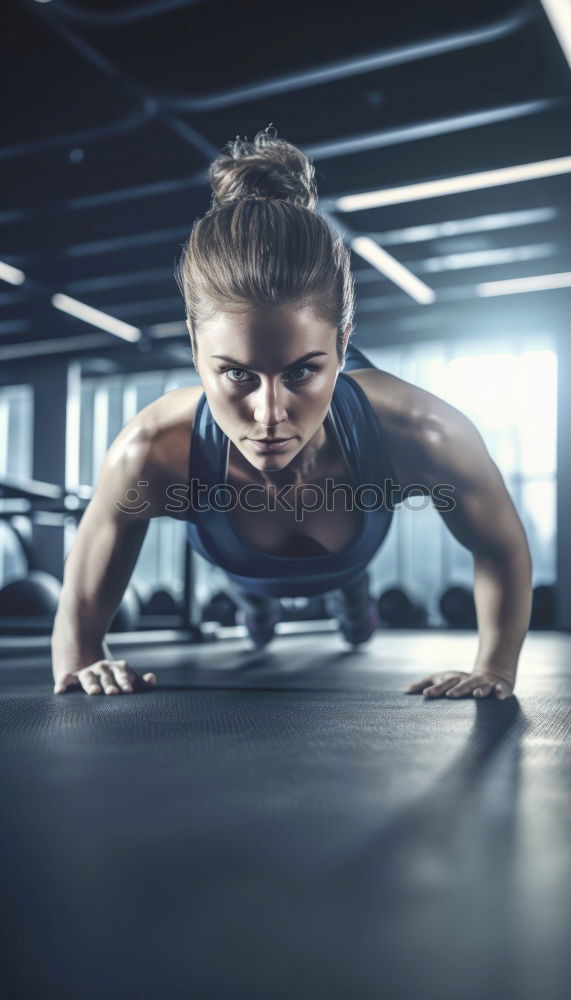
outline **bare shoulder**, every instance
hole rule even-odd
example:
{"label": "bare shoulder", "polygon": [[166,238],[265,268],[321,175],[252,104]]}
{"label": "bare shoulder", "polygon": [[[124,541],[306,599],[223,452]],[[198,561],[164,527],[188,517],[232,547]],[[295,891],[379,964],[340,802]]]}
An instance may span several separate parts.
{"label": "bare shoulder", "polygon": [[180,388],[166,393],[141,411],[135,418],[139,431],[150,441],[150,451],[149,456],[157,468],[161,468],[170,475],[187,476],[192,429],[197,404],[203,392],[202,385]]}
{"label": "bare shoulder", "polygon": [[376,415],[385,437],[393,465],[402,486],[413,483],[422,483],[427,464],[431,462],[433,450],[455,434],[460,425],[468,421],[467,417],[456,408],[438,396],[413,384],[380,369],[358,369],[348,373],[363,389]]}
{"label": "bare shoulder", "polygon": [[176,389],[163,395],[139,412],[121,431],[110,447],[105,462],[117,469],[117,479],[124,481],[138,480],[149,484],[144,489],[144,498],[150,505],[146,510],[146,518],[164,515],[173,516],[164,510],[164,503],[169,501],[165,494],[167,485],[188,483],[192,428],[197,404],[203,392],[202,385]]}
{"label": "bare shoulder", "polygon": [[346,373],[359,383],[376,413],[385,433],[390,434],[402,433],[409,434],[416,434],[420,431],[443,431],[461,415],[461,411],[434,394],[387,372],[380,369],[359,369]]}

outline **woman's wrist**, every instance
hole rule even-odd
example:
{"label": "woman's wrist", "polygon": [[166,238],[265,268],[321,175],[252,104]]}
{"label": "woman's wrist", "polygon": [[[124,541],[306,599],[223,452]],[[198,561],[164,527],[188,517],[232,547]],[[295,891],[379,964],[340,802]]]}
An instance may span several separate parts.
{"label": "woman's wrist", "polygon": [[507,680],[513,685],[517,674],[518,664],[518,658],[502,656],[478,656],[472,668],[472,674],[489,674]]}
{"label": "woman's wrist", "polygon": [[51,639],[52,662],[54,673],[69,672],[74,672],[102,659],[109,659],[112,655],[104,637],[98,640],[93,638],[83,638],[72,630],[54,628]]}

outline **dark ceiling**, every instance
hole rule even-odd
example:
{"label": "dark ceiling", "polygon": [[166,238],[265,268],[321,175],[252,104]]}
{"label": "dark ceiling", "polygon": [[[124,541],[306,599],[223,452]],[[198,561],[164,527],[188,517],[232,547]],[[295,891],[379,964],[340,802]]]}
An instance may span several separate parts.
{"label": "dark ceiling", "polygon": [[[182,304],[172,269],[194,218],[210,206],[204,170],[226,141],[238,134],[249,137],[270,123],[314,158],[323,206],[349,238],[368,234],[437,293],[433,305],[421,305],[354,253],[357,288],[357,335],[362,346],[430,337],[561,324],[569,313],[570,289],[480,299],[475,292],[480,282],[570,271],[570,174],[393,204],[355,212],[335,211],[338,196],[570,156],[570,69],[539,0],[524,4],[506,0],[343,0],[290,0],[283,4],[245,0],[8,0],[0,12],[1,76],[4,104],[0,152],[0,259],[24,271],[28,280],[18,287],[0,281],[0,355],[5,381],[17,366],[52,355],[113,358],[122,369],[191,364]],[[132,345],[53,309],[49,297],[61,291],[140,328],[143,340]]]}

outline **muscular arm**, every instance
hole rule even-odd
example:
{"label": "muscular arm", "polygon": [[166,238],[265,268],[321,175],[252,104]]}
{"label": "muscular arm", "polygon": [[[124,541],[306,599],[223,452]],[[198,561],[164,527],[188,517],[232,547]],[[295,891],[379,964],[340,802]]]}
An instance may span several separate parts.
{"label": "muscular arm", "polygon": [[55,619],[51,642],[54,679],[74,674],[100,660],[113,660],[105,636],[131,576],[147,531],[152,509],[150,505],[143,513],[126,512],[120,508],[129,506],[123,502],[129,490],[137,488],[137,483],[149,477],[149,460],[150,444],[145,435],[139,432],[125,432],[114,442],[104,461],[96,490],[82,518],[70,551],[65,561],[63,587]]}
{"label": "muscular arm", "polygon": [[453,510],[440,512],[449,530],[474,556],[474,587],[479,637],[478,649],[471,675],[458,671],[436,673],[410,685],[408,693],[423,693],[427,698],[446,694],[452,697],[466,695],[507,697],[512,693],[521,649],[529,624],[532,597],[530,552],[523,527],[500,473],[474,424],[460,411],[435,395],[379,369],[350,372],[365,391],[385,434],[400,489],[413,484],[428,495],[438,484],[452,485]]}
{"label": "muscular arm", "polygon": [[64,583],[52,634],[52,660],[56,691],[61,692],[78,678],[87,693],[116,693],[144,687],[143,681],[154,680],[154,674],[145,674],[142,679],[123,661],[114,661],[104,638],[136,564],[151,518],[161,516],[176,516],[167,505],[167,485],[186,481],[194,409],[203,389],[199,386],[171,391],[144,409],[121,431],[106,455],[94,495],[82,518],[64,568]]}
{"label": "muscular arm", "polygon": [[[443,403],[424,438],[424,481],[431,490],[440,483],[453,486],[453,510],[439,511],[448,528],[461,544],[472,552],[474,559],[474,592],[478,623],[479,645],[472,673],[478,680],[478,688],[465,681],[450,690],[457,694],[464,694],[480,688],[486,696],[493,690],[509,694],[513,689],[520,652],[529,625],[532,595],[531,580],[531,559],[525,531],[498,468],[491,458],[480,434],[472,422],[458,410]],[[487,678],[486,684],[479,684],[481,678]],[[431,693],[445,693],[440,689]]]}
{"label": "muscular arm", "polygon": [[489,455],[480,434],[468,419],[459,414],[439,446],[438,467],[455,482],[455,510],[441,514],[450,530],[461,543],[473,553],[475,572],[475,596],[480,636],[477,664],[482,666],[503,661],[515,671],[522,643],[528,628],[531,610],[531,557],[524,529],[498,468]]}

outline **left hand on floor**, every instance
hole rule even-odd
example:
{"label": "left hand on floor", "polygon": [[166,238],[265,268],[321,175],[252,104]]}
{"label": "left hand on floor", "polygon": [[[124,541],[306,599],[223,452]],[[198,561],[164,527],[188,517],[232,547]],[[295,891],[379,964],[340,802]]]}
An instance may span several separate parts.
{"label": "left hand on floor", "polygon": [[471,673],[459,671],[452,671],[436,672],[415,683],[410,684],[405,693],[423,693],[425,698],[439,697],[444,695],[450,698],[468,696],[483,698],[490,696],[503,700],[513,694],[514,682],[488,670]]}

